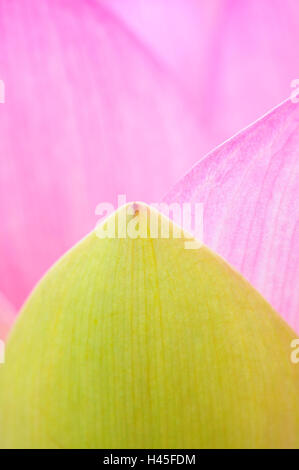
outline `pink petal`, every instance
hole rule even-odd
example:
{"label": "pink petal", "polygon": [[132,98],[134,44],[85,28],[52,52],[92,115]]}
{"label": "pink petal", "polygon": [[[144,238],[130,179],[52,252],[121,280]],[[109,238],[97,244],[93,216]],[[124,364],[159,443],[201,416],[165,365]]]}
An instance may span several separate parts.
{"label": "pink petal", "polygon": [[165,199],[169,202],[203,202],[204,242],[224,257],[248,279],[284,317],[295,329],[299,330],[299,293],[298,289],[299,275],[299,228],[298,223],[299,201],[298,195],[299,151],[299,105],[287,100],[261,119],[216,149],[200,161],[174,188]]}
{"label": "pink petal", "polygon": [[164,193],[197,158],[196,148],[201,140],[190,104],[178,94],[175,84],[163,67],[129,31],[99,4],[93,1],[33,1],[0,0],[0,78],[5,81],[6,95],[5,104],[0,104],[0,207],[1,223],[0,246],[0,289],[18,307],[35,283],[49,266],[76,241],[94,227],[97,220],[95,209],[98,203],[106,201],[117,203],[117,194],[125,193],[128,199],[159,200]]}
{"label": "pink petal", "polygon": [[0,340],[2,340],[3,341],[6,337],[9,330],[12,325],[15,318],[15,312],[12,306],[3,295],[0,291]]}
{"label": "pink petal", "polygon": [[256,119],[277,104],[288,97],[291,91],[290,85],[292,80],[298,78],[299,62],[298,46],[299,42],[299,2],[295,0],[215,0],[211,1],[189,0],[102,0],[109,8],[113,9],[148,46],[168,64],[169,68],[188,92],[198,107],[201,130],[206,132],[201,150],[205,153]]}

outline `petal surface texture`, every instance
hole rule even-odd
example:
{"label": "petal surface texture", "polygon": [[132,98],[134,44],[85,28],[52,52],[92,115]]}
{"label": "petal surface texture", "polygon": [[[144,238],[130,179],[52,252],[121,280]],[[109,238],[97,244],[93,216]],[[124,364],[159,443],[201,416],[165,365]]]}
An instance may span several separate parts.
{"label": "petal surface texture", "polygon": [[216,149],[198,163],[173,189],[165,198],[167,203],[203,203],[203,221],[204,243],[221,255],[240,272],[260,291],[276,310],[280,312],[293,328],[299,331],[299,227],[298,223],[299,203],[299,104],[286,101],[261,119]]}
{"label": "petal surface texture", "polygon": [[[223,260],[205,247],[195,250],[185,249],[185,239],[147,238],[100,239],[93,232],[61,259],[38,285],[26,304],[12,332],[7,348],[5,367],[0,368],[0,442],[3,447],[108,448],[299,447],[299,368],[290,361],[290,343],[296,335],[262,297],[236,272]],[[125,225],[145,226],[149,236],[149,218],[156,214],[143,204],[134,204],[134,215],[126,216],[126,209],[122,208],[108,220],[119,223],[125,213]],[[168,219],[158,215],[159,228],[168,227]]]}
{"label": "petal surface texture", "polygon": [[106,201],[116,204],[117,194],[126,194],[127,199],[140,199],[148,202],[159,201],[165,193],[198,158],[197,145],[201,140],[192,106],[181,95],[167,71],[135,37],[112,15],[96,1],[43,0],[0,0],[0,78],[5,82],[5,103],[0,105],[0,210],[1,222],[0,245],[0,289],[17,308],[50,265],[94,226],[96,219],[94,212],[97,204]]}

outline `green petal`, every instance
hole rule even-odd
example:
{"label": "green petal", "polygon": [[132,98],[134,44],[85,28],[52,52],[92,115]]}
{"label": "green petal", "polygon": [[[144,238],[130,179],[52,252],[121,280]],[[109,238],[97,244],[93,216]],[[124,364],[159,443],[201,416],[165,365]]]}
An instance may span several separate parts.
{"label": "green petal", "polygon": [[[291,341],[297,336],[261,296],[223,260],[205,247],[195,250],[185,249],[185,239],[145,238],[101,239],[93,232],[70,251],[50,270],[36,288],[26,304],[12,332],[6,352],[6,363],[0,367],[0,442],[3,447],[115,448],[299,447],[299,366],[291,362]],[[154,213],[147,207],[140,204],[136,213],[125,220],[127,224],[138,221],[141,227],[144,222],[149,235],[149,215]],[[120,220],[124,213],[124,208],[112,216],[106,224]],[[159,214],[159,224],[164,227],[169,221]]]}

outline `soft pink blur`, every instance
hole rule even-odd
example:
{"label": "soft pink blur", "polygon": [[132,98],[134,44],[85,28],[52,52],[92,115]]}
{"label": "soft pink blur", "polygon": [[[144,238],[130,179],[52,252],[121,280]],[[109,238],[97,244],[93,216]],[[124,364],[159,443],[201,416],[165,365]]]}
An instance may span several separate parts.
{"label": "soft pink blur", "polygon": [[0,0],[0,72],[6,86],[6,103],[0,105],[0,200],[1,225],[0,246],[0,288],[17,307],[44,272],[62,253],[94,227],[97,220],[94,212],[97,204],[104,201],[117,202],[117,194],[125,193],[128,199],[160,200],[164,193],[199,156],[201,137],[196,124],[196,115],[187,101],[177,90],[174,82],[162,66],[131,34],[121,23],[94,1],[68,1]]}
{"label": "soft pink blur", "polygon": [[0,104],[0,211],[1,217],[0,252],[0,288],[17,308],[41,276],[62,253],[95,225],[94,209],[99,202],[110,201],[116,205],[117,194],[125,193],[128,199],[159,201],[182,174],[209,150],[288,95],[290,81],[298,76],[299,64],[297,50],[299,42],[298,14],[299,6],[297,2],[256,0],[209,2],[177,0],[110,0],[0,0],[0,77],[6,84],[6,104]]}
{"label": "soft pink blur", "polygon": [[299,164],[299,104],[287,101],[260,120],[215,150],[196,165],[172,190],[166,198],[167,202],[191,203],[202,202],[204,210],[204,243],[221,255],[240,271],[284,317],[295,329],[299,332],[299,290],[299,208],[298,199]]}
{"label": "soft pink blur", "polygon": [[188,94],[199,111],[200,128],[206,133],[200,149],[202,155],[252,122],[290,95],[290,82],[295,78],[299,78],[299,0],[132,0],[101,0],[118,14],[136,35],[140,39],[166,64],[173,75]]}

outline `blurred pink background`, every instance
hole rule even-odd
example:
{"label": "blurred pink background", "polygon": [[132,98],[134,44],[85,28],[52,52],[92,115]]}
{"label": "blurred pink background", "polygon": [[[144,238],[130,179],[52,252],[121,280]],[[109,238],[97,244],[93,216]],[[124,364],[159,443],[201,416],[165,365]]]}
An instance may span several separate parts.
{"label": "blurred pink background", "polygon": [[171,188],[203,155],[289,96],[291,80],[299,77],[299,3],[295,0],[200,1],[196,0],[71,0],[0,0],[0,78],[5,82],[5,103],[0,105],[0,207],[1,221],[0,244],[0,291],[18,309],[40,277],[60,255],[94,227],[97,219],[94,213],[97,203],[105,201],[116,204],[117,194],[126,194],[128,200],[159,201]]}

